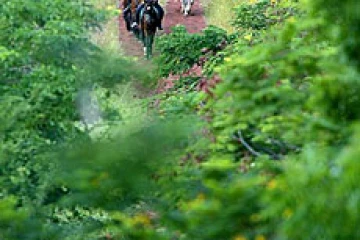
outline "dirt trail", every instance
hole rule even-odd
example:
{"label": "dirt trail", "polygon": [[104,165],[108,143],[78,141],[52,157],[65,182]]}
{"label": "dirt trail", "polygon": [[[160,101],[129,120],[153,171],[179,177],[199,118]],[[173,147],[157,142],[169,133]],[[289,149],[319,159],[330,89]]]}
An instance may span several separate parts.
{"label": "dirt trail", "polygon": [[143,52],[142,47],[140,43],[132,33],[133,32],[128,32],[126,28],[125,22],[122,15],[120,15],[119,18],[119,39],[121,46],[121,47],[126,55],[135,56],[139,56],[137,57],[143,56]]}
{"label": "dirt trail", "polygon": [[[171,32],[171,28],[176,25],[180,24],[186,26],[187,30],[192,33],[200,32],[206,25],[203,9],[200,2],[202,0],[195,0],[194,4],[192,8],[190,16],[185,17],[181,14],[180,9],[180,0],[168,0],[165,9],[165,16],[163,22],[164,33],[167,34]],[[125,25],[122,15],[119,18],[119,30],[120,34],[119,38],[122,48],[127,55],[136,56],[143,56],[142,46],[138,40],[134,37],[132,33],[127,31]]]}
{"label": "dirt trail", "polygon": [[185,17],[181,14],[180,9],[180,0],[168,0],[166,7],[166,13],[164,21],[164,29],[165,33],[170,33],[172,27],[178,25],[178,24],[186,26],[187,30],[192,33],[200,32],[206,25],[205,21],[204,12],[200,2],[202,0],[195,0],[194,4],[191,10],[190,16]]}

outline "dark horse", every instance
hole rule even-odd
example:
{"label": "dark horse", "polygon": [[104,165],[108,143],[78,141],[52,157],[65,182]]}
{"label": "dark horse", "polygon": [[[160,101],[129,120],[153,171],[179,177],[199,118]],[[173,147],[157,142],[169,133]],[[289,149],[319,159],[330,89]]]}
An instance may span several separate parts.
{"label": "dark horse", "polygon": [[159,13],[158,13],[153,1],[151,0],[145,0],[143,9],[140,13],[140,19],[139,17],[140,27],[140,36],[143,43],[144,49],[144,54],[148,60],[152,55],[152,47],[157,28],[158,23],[158,19]]}
{"label": "dark horse", "polygon": [[132,31],[136,36],[139,34],[139,30],[136,23],[136,12],[138,5],[143,1],[139,0],[124,0],[123,3],[123,15],[126,25],[126,27],[128,31]]}

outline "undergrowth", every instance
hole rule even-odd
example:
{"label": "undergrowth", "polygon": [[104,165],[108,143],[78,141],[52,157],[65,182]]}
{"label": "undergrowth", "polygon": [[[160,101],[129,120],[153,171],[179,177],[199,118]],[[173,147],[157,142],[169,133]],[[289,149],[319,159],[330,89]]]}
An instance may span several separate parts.
{"label": "undergrowth", "polygon": [[224,0],[201,0],[202,6],[204,7],[205,11],[206,21],[208,25],[214,25],[222,28],[226,30],[230,33],[232,33],[235,31],[234,27],[231,23],[235,18],[235,14],[233,10],[233,8],[237,6],[241,3],[246,2],[246,0],[230,0],[232,1]]}

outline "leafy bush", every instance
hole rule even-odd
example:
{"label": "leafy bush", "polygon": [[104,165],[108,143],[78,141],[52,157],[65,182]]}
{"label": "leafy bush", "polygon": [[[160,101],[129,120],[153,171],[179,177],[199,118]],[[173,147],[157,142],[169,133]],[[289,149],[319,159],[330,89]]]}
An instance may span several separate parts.
{"label": "leafy bush", "polygon": [[206,48],[212,50],[217,48],[217,45],[222,41],[227,39],[227,35],[225,31],[214,26],[210,26],[203,30],[202,34],[189,34],[184,26],[178,26],[173,28],[171,33],[158,39],[157,43],[157,47],[161,52],[159,57],[155,60],[159,67],[159,76],[167,76],[170,74],[177,74],[185,71],[191,68],[195,64],[196,64],[202,54],[201,49]]}
{"label": "leafy bush", "polygon": [[288,6],[283,6],[276,3],[278,1],[262,0],[257,1],[252,1],[255,3],[250,3],[244,2],[240,4],[235,9],[236,15],[233,24],[236,28],[242,30],[246,29],[259,30],[263,30],[268,28],[271,26],[281,22],[288,17],[293,16],[296,12],[296,8]]}
{"label": "leafy bush", "polygon": [[283,174],[272,180],[265,198],[265,203],[268,207],[263,214],[266,218],[271,219],[275,227],[274,237],[284,239],[299,239],[303,238],[312,239],[344,239],[359,238],[360,232],[355,225],[359,220],[358,212],[360,200],[359,189],[357,185],[359,168],[357,162],[359,155],[359,151],[357,146],[359,139],[358,129],[352,139],[351,143],[334,156],[332,155],[333,150],[328,148],[318,149],[306,148],[304,153],[298,161],[285,161],[283,168]]}

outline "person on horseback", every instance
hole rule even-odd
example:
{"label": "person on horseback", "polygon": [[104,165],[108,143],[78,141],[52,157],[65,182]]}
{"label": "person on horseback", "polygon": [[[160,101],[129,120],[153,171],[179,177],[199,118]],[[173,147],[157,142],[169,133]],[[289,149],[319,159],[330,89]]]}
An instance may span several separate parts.
{"label": "person on horseback", "polygon": [[131,31],[131,11],[132,11],[131,7],[132,1],[130,0],[123,0],[122,4],[123,18],[125,20],[127,31]]}
{"label": "person on horseback", "polygon": [[139,25],[140,20],[140,16],[143,9],[145,5],[145,3],[150,4],[151,4],[155,7],[157,14],[157,26],[159,30],[163,30],[162,24],[162,20],[164,16],[164,11],[162,7],[160,5],[158,1],[159,0],[145,0],[144,3],[140,4],[137,9],[136,14],[136,21]]}
{"label": "person on horseback", "polygon": [[130,7],[131,1],[125,0],[124,0],[122,6],[122,8],[124,19],[125,17],[130,11]]}

